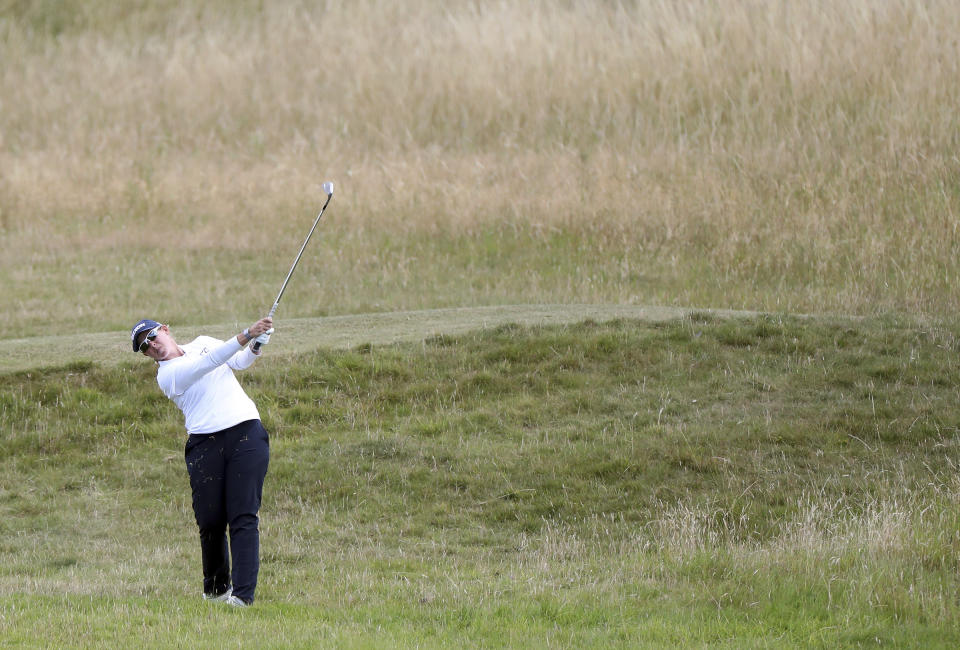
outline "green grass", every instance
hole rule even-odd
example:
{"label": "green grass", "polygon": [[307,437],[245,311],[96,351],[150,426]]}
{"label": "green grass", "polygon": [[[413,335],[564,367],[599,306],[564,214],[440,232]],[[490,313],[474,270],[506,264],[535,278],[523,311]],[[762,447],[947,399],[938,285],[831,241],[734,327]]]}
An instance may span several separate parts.
{"label": "green grass", "polygon": [[281,647],[625,647],[674,645],[731,647],[954,646],[960,641],[958,463],[956,332],[918,328],[903,320],[835,321],[768,316],[724,318],[699,313],[662,323],[629,320],[548,327],[505,325],[460,336],[436,336],[421,342],[268,356],[241,377],[271,433],[272,458],[263,507],[263,563],[257,607],[240,613],[199,603],[197,546],[183,461],[180,415],[158,392],[149,362],[88,362],[0,375],[4,455],[0,485],[0,640],[9,645],[106,647],[134,637],[159,647],[252,644]]}

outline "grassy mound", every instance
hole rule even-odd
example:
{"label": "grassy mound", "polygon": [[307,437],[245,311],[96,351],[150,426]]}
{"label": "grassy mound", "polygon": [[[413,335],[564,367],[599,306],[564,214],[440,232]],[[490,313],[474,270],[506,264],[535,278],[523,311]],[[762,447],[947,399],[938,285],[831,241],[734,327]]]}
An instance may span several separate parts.
{"label": "grassy mound", "polygon": [[[530,328],[509,325],[458,337],[266,358],[241,376],[272,435],[272,458],[262,514],[263,561],[259,604],[242,618],[199,604],[199,558],[182,455],[180,414],[158,391],[148,362],[106,367],[85,363],[0,376],[5,454],[0,490],[3,535],[0,609],[30,613],[0,619],[4,638],[86,645],[149,630],[162,644],[201,641],[237,628],[284,645],[381,643],[394,646],[475,644],[631,646],[644,643],[836,645],[876,639],[902,644],[956,642],[960,497],[953,332],[919,330],[894,321],[833,322],[766,317],[727,319],[697,314],[667,322],[620,321]],[[33,622],[49,616],[50,626],[34,631]]]}

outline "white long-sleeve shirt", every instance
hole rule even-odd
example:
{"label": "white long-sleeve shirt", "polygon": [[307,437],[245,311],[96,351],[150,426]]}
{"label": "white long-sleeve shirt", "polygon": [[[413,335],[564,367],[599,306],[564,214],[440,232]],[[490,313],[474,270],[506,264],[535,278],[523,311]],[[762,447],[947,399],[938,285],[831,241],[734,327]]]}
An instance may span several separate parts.
{"label": "white long-sleeve shirt", "polygon": [[164,394],[178,406],[184,414],[188,434],[207,434],[223,430],[245,421],[259,418],[259,413],[254,403],[245,393],[232,371],[247,369],[258,357],[248,348],[243,348],[235,336],[225,342],[211,337],[201,336],[179,348],[184,352],[182,356],[159,362],[157,381]]}

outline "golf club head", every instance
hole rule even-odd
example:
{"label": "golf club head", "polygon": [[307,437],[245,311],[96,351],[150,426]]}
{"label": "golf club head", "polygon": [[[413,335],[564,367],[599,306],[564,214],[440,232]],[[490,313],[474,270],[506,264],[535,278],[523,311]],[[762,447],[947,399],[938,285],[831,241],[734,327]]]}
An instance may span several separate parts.
{"label": "golf club head", "polygon": [[333,183],[328,181],[323,183],[322,188],[327,195],[330,196],[333,194]]}

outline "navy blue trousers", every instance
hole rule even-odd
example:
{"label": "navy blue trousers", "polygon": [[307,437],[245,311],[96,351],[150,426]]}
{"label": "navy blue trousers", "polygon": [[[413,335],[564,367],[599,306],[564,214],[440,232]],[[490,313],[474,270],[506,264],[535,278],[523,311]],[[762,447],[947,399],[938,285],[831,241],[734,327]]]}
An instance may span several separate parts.
{"label": "navy blue trousers", "polygon": [[[263,485],[269,462],[269,443],[268,434],[259,420],[250,420],[213,434],[189,435],[185,448],[185,458],[192,491],[193,508],[200,535],[204,594],[220,595],[232,586],[234,595],[249,603],[253,603],[259,568],[259,522],[258,513],[261,502]],[[229,555],[227,535],[229,529]]]}

